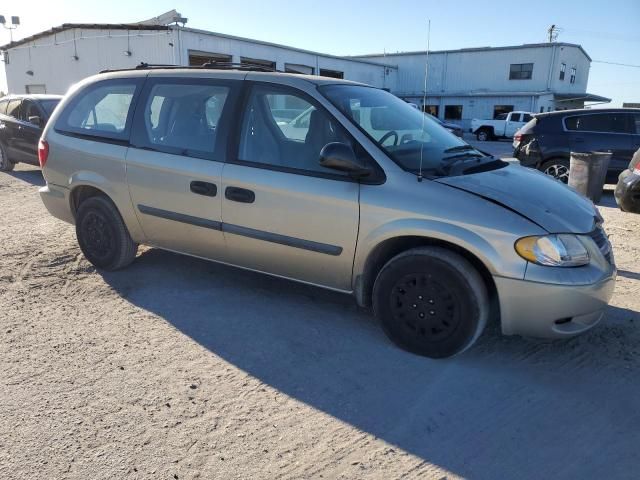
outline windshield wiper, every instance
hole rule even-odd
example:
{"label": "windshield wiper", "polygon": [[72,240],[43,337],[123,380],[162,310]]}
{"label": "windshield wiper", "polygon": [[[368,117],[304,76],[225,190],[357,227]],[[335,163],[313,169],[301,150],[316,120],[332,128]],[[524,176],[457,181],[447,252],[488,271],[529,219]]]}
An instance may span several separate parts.
{"label": "windshield wiper", "polygon": [[442,160],[445,161],[453,160],[457,161],[457,159],[472,158],[482,158],[485,156],[480,153],[464,152],[444,157]]}
{"label": "windshield wiper", "polygon": [[468,145],[462,145],[451,147],[443,151],[445,153],[461,152],[465,151],[474,150],[476,149],[470,145],[466,144]]}

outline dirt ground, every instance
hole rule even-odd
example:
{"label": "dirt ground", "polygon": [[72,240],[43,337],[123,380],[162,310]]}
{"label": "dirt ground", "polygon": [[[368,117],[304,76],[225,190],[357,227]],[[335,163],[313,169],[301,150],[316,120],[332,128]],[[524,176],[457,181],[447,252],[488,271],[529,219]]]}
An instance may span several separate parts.
{"label": "dirt ground", "polygon": [[434,361],[407,354],[390,344],[377,324],[348,297],[152,249],[142,249],[136,262],[124,272],[97,273],[79,253],[73,227],[49,217],[36,192],[43,183],[39,170],[20,166],[11,174],[0,173],[0,479],[130,479],[421,478],[521,479],[637,478],[640,456],[640,217],[616,211],[609,191],[601,209],[614,246],[619,272],[616,293],[603,323],[588,334],[566,341],[541,341],[502,336],[491,326],[473,349],[453,360]]}

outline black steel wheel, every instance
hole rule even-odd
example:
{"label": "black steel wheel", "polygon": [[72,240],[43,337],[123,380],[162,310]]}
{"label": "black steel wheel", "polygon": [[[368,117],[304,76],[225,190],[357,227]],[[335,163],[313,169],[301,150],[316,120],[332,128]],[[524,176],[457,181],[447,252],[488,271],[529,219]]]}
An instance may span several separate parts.
{"label": "black steel wheel", "polygon": [[96,196],[85,200],[78,209],[76,217],[76,232],[79,245],[86,258],[96,267],[105,270],[116,270],[124,267],[134,260],[137,250],[137,245],[133,242],[123,221],[116,207],[106,196]]}
{"label": "black steel wheel", "polygon": [[424,247],[406,252],[389,261],[381,271],[374,286],[374,310],[388,336],[401,347],[416,354],[434,358],[448,357],[460,353],[470,347],[480,335],[486,324],[489,308],[488,294],[482,278],[472,265],[460,255],[440,247]]}

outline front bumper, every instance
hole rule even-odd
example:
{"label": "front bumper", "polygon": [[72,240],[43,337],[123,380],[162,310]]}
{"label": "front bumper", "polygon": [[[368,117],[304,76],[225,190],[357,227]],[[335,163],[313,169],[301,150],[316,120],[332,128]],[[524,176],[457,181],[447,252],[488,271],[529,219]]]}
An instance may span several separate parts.
{"label": "front bumper", "polygon": [[556,338],[569,337],[582,333],[593,327],[602,319],[605,310],[613,294],[615,285],[615,274],[598,283],[585,286],[573,286],[549,284],[502,278],[495,279],[500,300],[502,331],[506,336],[515,334],[534,337]]}
{"label": "front bumper", "polygon": [[582,333],[596,325],[602,318],[614,291],[617,271],[608,240],[600,246],[595,242],[601,240],[596,236],[589,250],[591,260],[590,264],[583,267],[569,268],[548,267],[532,264],[528,264],[524,279],[494,278],[498,293],[503,333],[507,335],[515,334],[535,337],[558,338],[573,336]]}
{"label": "front bumper", "polygon": [[640,213],[640,175],[634,173],[629,170],[626,170],[621,173],[614,193],[616,201],[621,210],[632,213]]}
{"label": "front bumper", "polygon": [[50,214],[59,219],[69,223],[74,224],[75,222],[71,209],[70,197],[70,190],[66,188],[51,184],[47,184],[47,185],[39,189],[41,199]]}

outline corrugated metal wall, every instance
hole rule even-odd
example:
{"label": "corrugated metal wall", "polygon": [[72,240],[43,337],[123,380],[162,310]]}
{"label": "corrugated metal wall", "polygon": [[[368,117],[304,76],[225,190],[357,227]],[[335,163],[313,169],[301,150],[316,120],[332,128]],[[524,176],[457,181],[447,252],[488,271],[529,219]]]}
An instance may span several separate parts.
{"label": "corrugated metal wall", "polygon": [[[50,35],[9,50],[9,62],[6,66],[8,88],[10,93],[25,93],[28,85],[45,85],[47,93],[64,94],[72,84],[81,79],[107,69],[130,68],[142,62],[155,63],[173,63],[177,48],[173,31],[135,31],[131,30],[127,38],[127,30],[90,30],[72,29],[54,35]],[[130,50],[131,55],[124,54]]]}

